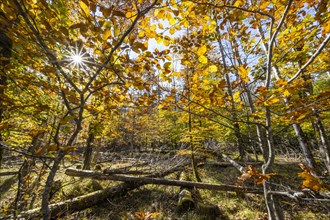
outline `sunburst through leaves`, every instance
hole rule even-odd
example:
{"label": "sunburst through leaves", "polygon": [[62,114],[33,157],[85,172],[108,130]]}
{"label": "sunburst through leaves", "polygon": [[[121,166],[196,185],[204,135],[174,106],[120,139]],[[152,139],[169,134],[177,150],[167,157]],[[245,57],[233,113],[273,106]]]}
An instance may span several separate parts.
{"label": "sunburst through leaves", "polygon": [[74,50],[69,51],[69,53],[67,57],[67,60],[70,61],[69,65],[71,65],[77,68],[86,69],[87,67],[86,63],[88,58],[86,52],[85,53],[81,47],[80,51],[77,46]]}

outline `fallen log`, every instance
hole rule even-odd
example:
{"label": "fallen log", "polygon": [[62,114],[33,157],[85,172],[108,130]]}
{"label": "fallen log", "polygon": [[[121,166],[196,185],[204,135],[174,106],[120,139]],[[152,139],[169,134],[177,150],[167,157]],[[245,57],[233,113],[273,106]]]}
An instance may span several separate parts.
{"label": "fallen log", "polygon": [[106,174],[110,175],[115,174],[123,174],[140,175],[150,175],[151,173],[151,172],[139,170],[131,170],[121,169],[118,169],[114,170],[104,170],[103,173]]}
{"label": "fallen log", "polygon": [[[190,187],[180,187],[179,199],[178,201],[177,208],[179,212],[184,212],[192,210],[194,210],[198,213],[199,213],[203,215],[205,219],[218,219],[221,215],[221,211],[220,211],[218,206],[217,205],[209,204],[205,204],[198,190],[198,189]],[[183,171],[178,179],[186,181],[190,181],[190,179]]]}
{"label": "fallen log", "polygon": [[[128,192],[132,190],[136,189],[145,184],[142,183],[129,182],[125,182],[112,187],[110,187],[90,193],[86,195],[80,196],[73,199],[68,200],[61,202],[49,205],[51,218],[59,217],[68,214],[83,210],[98,204],[102,202],[108,198],[111,198],[124,195]],[[37,219],[41,217],[40,208],[36,208],[21,213],[17,215],[17,219]],[[163,177],[175,172],[178,170],[178,166],[173,168],[147,176],[151,178],[154,177]],[[14,216],[10,215],[3,219],[13,219]],[[102,173],[98,172],[90,171],[98,174],[103,175]]]}
{"label": "fallen log", "polygon": [[246,172],[248,169],[239,164],[235,161],[231,159],[231,158],[224,154],[222,154],[223,159],[224,158],[230,163],[238,170],[242,173]]}
{"label": "fallen log", "polygon": [[[197,165],[199,167],[208,166],[217,168],[215,167],[221,167],[225,168],[228,167],[232,167],[233,165],[233,163],[229,162],[204,162],[206,163],[201,163]],[[260,162],[244,162],[245,165],[261,165],[264,163]]]}
{"label": "fallen log", "polygon": [[84,177],[91,178],[99,180],[107,180],[122,181],[130,183],[149,184],[154,184],[174,186],[197,188],[210,190],[225,191],[241,192],[259,194],[264,193],[260,189],[252,188],[245,188],[237,186],[230,185],[226,185],[214,184],[198,182],[184,181],[169,179],[159,178],[147,176],[148,177],[143,177],[124,175],[106,175],[100,172],[91,171],[85,170],[79,170],[70,168],[65,171],[65,175],[80,177]]}
{"label": "fallen log", "polygon": [[14,175],[18,174],[18,171],[8,171],[6,172],[0,172],[0,176],[7,176]]}
{"label": "fallen log", "polygon": [[[189,187],[180,187],[179,197],[177,206],[179,211],[187,211],[191,210],[195,208],[196,203],[193,197],[194,189]],[[190,181],[190,180],[184,171],[181,174],[180,172],[179,180],[182,181]]]}

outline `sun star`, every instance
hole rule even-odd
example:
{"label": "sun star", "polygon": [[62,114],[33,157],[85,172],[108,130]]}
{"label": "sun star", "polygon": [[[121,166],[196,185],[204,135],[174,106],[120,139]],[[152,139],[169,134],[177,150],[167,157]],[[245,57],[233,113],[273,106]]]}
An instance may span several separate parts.
{"label": "sun star", "polygon": [[74,64],[78,65],[82,63],[83,61],[83,57],[81,55],[77,54],[76,54],[71,57],[71,58]]}
{"label": "sun star", "polygon": [[78,48],[75,48],[75,50],[70,51],[67,59],[71,62],[70,63],[69,65],[72,65],[78,68],[82,68],[86,67],[85,61],[86,62],[87,60],[86,53],[81,50],[83,49],[78,50]]}

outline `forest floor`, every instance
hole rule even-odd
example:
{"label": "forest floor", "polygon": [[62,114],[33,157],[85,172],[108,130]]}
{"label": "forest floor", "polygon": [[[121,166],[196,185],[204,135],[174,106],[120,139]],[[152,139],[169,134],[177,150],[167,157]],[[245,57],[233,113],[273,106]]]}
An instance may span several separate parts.
{"label": "forest floor", "polygon": [[[177,209],[180,188],[172,186],[153,185],[145,185],[120,197],[110,198],[98,205],[63,217],[62,219],[111,219],[115,220],[128,219],[154,219],[148,216],[155,216],[155,219],[185,219],[189,220],[200,219],[267,219],[267,213],[262,195],[215,191],[209,190],[198,190],[203,203],[210,204],[218,206],[220,213],[203,213],[203,211],[191,210],[187,210],[181,211]],[[60,186],[54,193],[51,200],[52,203],[75,198],[75,197],[118,184],[119,182],[107,180],[101,181],[77,177],[72,177],[65,175],[65,168],[61,168],[57,174],[55,180],[60,181]],[[285,214],[285,219],[330,219],[330,204],[314,201],[301,201],[297,202],[287,198],[281,197],[280,201]],[[238,178],[241,174],[233,166],[222,167],[206,163],[198,168],[200,176],[203,182],[218,184],[222,184],[248,186],[256,187],[261,189],[263,187],[251,181],[242,182]],[[301,171],[298,165],[299,161],[291,159],[287,160],[278,157],[272,171],[278,174],[271,178],[271,182],[275,184],[278,188],[299,190],[301,185],[302,181],[297,174]],[[2,176],[0,182],[0,207],[3,218],[6,212],[10,212],[9,206],[15,198],[17,186],[17,176]],[[109,167],[116,168],[131,164],[127,162],[115,163],[102,163],[103,168]],[[19,165],[5,165],[0,172],[18,170]],[[33,207],[40,207],[40,197],[35,200]],[[41,194],[42,187],[36,188],[36,194]],[[176,179],[176,174],[165,177],[167,178]],[[43,185],[47,175],[42,178],[41,186]],[[75,167],[75,165],[69,163],[66,165]],[[261,166],[255,166],[259,171]],[[23,198],[28,201],[31,198]]]}

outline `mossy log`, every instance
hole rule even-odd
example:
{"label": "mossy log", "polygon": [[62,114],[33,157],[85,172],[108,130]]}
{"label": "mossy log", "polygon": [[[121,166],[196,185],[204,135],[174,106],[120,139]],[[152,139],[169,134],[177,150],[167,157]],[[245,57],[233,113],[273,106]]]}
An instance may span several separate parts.
{"label": "mossy log", "polygon": [[186,211],[191,210],[195,208],[195,202],[192,195],[192,192],[187,189],[182,189],[179,194],[178,206],[178,210],[181,211]]}
{"label": "mossy log", "polygon": [[[61,202],[49,205],[50,210],[50,214],[52,218],[57,218],[61,216],[83,210],[98,204],[104,201],[109,198],[112,198],[124,195],[128,192],[135,189],[139,188],[141,186],[145,185],[145,183],[133,182],[125,182],[112,187],[107,188],[90,193],[86,195],[80,196],[73,199],[68,200]],[[17,217],[17,219],[39,219],[41,216],[40,207],[35,209],[30,210],[20,213]],[[170,169],[153,174],[148,176],[149,178],[158,177],[163,177],[177,171],[179,167],[175,167]],[[101,172],[90,171],[90,173],[95,173],[99,175],[103,175]],[[13,216],[8,216],[4,219],[13,219]],[[78,171],[84,172],[84,170],[75,170]]]}
{"label": "mossy log", "polygon": [[[180,188],[178,204],[177,205],[178,211],[181,212],[188,211],[194,209],[196,205],[196,202],[193,195],[194,191],[195,190],[191,187],[187,187],[181,186]],[[183,173],[180,173],[179,180],[182,181],[190,181],[190,179],[185,172],[181,172]]]}
{"label": "mossy log", "polygon": [[[221,215],[221,213],[218,206],[217,205],[207,204],[203,203],[203,201],[197,188],[193,187],[181,187],[180,190],[178,203],[177,207],[179,212],[184,212],[192,210],[194,210],[198,213],[206,218],[211,220],[216,219]],[[181,180],[188,181],[191,179],[183,172],[179,179]]]}

